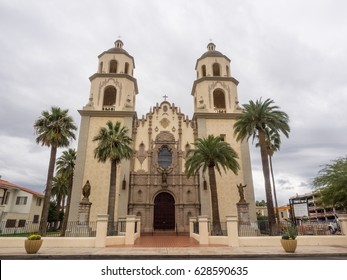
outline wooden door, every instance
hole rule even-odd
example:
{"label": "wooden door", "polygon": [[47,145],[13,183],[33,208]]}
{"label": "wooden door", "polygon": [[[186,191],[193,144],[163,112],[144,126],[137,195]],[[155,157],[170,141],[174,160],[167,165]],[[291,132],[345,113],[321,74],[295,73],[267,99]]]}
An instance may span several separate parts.
{"label": "wooden door", "polygon": [[161,192],[163,193],[158,194],[155,199],[154,202],[154,229],[161,230],[174,230],[175,228],[175,203],[174,199],[172,195],[166,192]]}

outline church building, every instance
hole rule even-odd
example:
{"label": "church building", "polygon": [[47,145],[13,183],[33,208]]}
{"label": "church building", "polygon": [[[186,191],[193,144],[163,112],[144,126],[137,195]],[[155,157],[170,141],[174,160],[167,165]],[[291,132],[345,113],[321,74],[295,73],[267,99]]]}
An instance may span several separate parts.
{"label": "church building", "polygon": [[240,169],[236,176],[231,170],[220,175],[216,170],[220,218],[223,223],[228,215],[238,215],[237,204],[240,198],[237,184],[248,185],[244,190],[244,197],[249,206],[250,219],[255,220],[255,207],[249,146],[247,141],[237,142],[234,136],[233,126],[235,122],[235,117],[242,112],[238,102],[237,88],[238,82],[231,74],[230,59],[216,49],[215,44],[209,43],[206,51],[196,61],[196,79],[192,84],[191,95],[183,98],[184,102],[194,102],[194,113],[191,119],[165,97],[163,102],[155,104],[144,117],[138,118],[136,111],[136,99],[138,92],[137,80],[134,76],[135,61],[133,57],[124,49],[122,40],[117,40],[114,47],[100,54],[97,72],[90,77],[91,87],[88,104],[79,111],[81,118],[76,164],[72,194],[69,221],[77,221],[81,219],[79,209],[82,198],[82,188],[88,180],[91,187],[89,199],[91,204],[89,220],[95,221],[98,214],[107,214],[107,209],[110,178],[110,162],[102,163],[93,157],[97,143],[92,141],[102,127],[106,127],[106,123],[109,119],[114,123],[118,121],[129,129],[129,135],[133,139],[132,148],[134,152],[131,160],[124,160],[118,165],[116,177],[116,199],[115,216],[116,220],[127,215],[138,215],[141,220],[141,230],[148,233],[157,230],[175,230],[182,232],[189,232],[189,218],[204,215],[211,217],[211,199],[207,172],[187,178],[185,174],[185,163],[189,149],[193,149],[195,140],[209,135],[220,136],[237,152]]}

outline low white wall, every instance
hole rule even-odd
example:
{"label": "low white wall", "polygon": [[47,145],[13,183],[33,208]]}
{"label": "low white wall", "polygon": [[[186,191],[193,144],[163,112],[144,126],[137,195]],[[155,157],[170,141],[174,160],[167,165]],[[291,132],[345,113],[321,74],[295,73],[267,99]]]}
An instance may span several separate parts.
{"label": "low white wall", "polygon": [[[340,236],[298,236],[297,238],[298,242],[298,246],[302,245],[303,246],[347,246],[347,240],[346,236],[342,235]],[[263,247],[280,246],[280,242],[281,236],[268,236],[266,237],[239,237],[239,247]]]}
{"label": "low white wall", "polygon": [[222,245],[228,245],[228,236],[209,236],[208,238],[209,244]]}
{"label": "low white wall", "polygon": [[125,236],[109,236],[107,237],[106,238],[106,246],[112,246],[121,245],[125,245]]}
{"label": "low white wall", "polygon": [[[86,248],[95,247],[95,237],[81,237],[75,238],[77,237],[43,237],[43,241],[42,248]],[[23,238],[18,237],[16,238],[7,237],[5,238],[0,238],[0,248],[17,248],[24,247],[24,243],[27,238],[23,237]]]}
{"label": "low white wall", "polygon": [[198,241],[199,243],[200,241],[200,236],[199,235],[195,233],[191,233],[190,236],[191,237]]}

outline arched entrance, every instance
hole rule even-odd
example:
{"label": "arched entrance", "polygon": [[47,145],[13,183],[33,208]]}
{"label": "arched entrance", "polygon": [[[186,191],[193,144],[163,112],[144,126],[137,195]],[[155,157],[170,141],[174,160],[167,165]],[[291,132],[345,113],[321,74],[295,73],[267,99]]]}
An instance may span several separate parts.
{"label": "arched entrance", "polygon": [[174,230],[175,228],[175,203],[174,198],[170,193],[166,192],[163,192],[158,194],[155,198],[154,203],[154,218],[153,225],[155,230]]}

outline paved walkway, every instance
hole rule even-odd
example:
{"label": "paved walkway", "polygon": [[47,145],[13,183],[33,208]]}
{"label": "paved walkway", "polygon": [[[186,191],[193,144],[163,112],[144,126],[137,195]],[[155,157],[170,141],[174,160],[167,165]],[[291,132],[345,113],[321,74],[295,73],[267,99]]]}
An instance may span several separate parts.
{"label": "paved walkway", "polygon": [[285,253],[281,246],[271,247],[232,247],[220,245],[200,245],[192,238],[184,236],[142,236],[134,245],[122,246],[115,246],[103,248],[41,248],[38,254],[32,255],[27,255],[24,248],[0,248],[0,259],[324,259],[342,259],[347,260],[347,246],[301,246],[299,245],[295,253]]}

